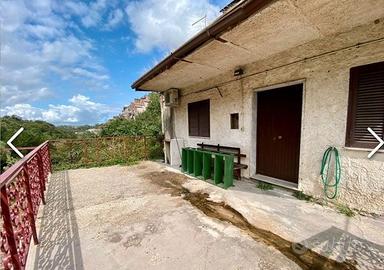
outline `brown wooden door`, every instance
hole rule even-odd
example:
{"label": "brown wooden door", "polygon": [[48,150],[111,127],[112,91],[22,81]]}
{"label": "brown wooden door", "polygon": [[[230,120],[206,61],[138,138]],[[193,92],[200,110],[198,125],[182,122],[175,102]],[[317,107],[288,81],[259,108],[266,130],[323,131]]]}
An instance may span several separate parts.
{"label": "brown wooden door", "polygon": [[300,147],[301,123],[302,101],[302,84],[267,91],[259,92],[257,98],[257,173],[268,176],[296,183],[298,182],[299,161]]}

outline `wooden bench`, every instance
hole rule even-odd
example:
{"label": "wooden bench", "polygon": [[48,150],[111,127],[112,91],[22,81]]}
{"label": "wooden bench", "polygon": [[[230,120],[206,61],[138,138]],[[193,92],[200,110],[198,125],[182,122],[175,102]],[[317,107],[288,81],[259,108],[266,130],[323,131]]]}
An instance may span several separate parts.
{"label": "wooden bench", "polygon": [[241,170],[246,168],[247,170],[248,166],[244,164],[241,164],[241,158],[245,158],[246,156],[247,155],[241,153],[240,148],[227,146],[223,146],[219,144],[215,145],[200,143],[196,145],[202,149],[207,150],[213,152],[231,154],[233,154],[235,158],[234,167],[234,172],[238,181],[241,177]]}

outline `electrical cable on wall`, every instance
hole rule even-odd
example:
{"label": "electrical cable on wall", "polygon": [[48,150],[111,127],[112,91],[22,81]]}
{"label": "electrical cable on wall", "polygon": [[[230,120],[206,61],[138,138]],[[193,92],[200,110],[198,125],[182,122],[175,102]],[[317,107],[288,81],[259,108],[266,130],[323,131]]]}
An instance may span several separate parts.
{"label": "electrical cable on wall", "polygon": [[328,55],[355,48],[359,48],[368,45],[373,44],[377,42],[383,42],[384,40],[384,36],[379,38],[359,43],[341,48],[333,50],[303,58],[284,64],[278,66],[263,70],[254,72],[247,74],[242,75],[241,77],[237,77],[233,79],[228,80],[209,87],[186,93],[180,96],[187,96],[189,95],[207,91],[226,85],[239,80],[244,79],[258,75],[263,73],[268,72],[296,64],[310,60],[315,59],[317,59]]}

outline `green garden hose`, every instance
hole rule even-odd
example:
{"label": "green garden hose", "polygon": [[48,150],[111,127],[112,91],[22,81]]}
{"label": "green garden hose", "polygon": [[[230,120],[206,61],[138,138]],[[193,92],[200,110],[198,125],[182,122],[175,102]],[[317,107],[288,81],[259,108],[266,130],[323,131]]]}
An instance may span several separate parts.
{"label": "green garden hose", "polygon": [[[324,153],[322,160],[321,168],[321,172],[320,172],[324,188],[324,192],[325,196],[329,199],[333,199],[337,196],[339,184],[340,183],[341,173],[340,158],[338,150],[334,147],[329,147]],[[334,182],[333,180],[331,184],[330,182],[330,176],[329,174],[332,157],[333,154],[335,162],[334,167]]]}

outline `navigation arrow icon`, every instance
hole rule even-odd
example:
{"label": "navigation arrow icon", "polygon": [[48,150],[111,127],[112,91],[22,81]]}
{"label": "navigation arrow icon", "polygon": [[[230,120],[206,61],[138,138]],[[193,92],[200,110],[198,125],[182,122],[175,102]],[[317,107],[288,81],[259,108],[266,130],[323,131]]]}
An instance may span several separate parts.
{"label": "navigation arrow icon", "polygon": [[367,128],[370,133],[379,141],[379,143],[376,147],[376,148],[372,150],[368,156],[369,160],[384,144],[384,140],[379,137],[372,129],[368,127],[369,128]]}
{"label": "navigation arrow icon", "polygon": [[12,149],[21,157],[19,158],[23,158],[24,156],[12,143],[13,140],[22,132],[23,132],[24,128],[22,126],[7,142],[7,143],[10,147]]}

